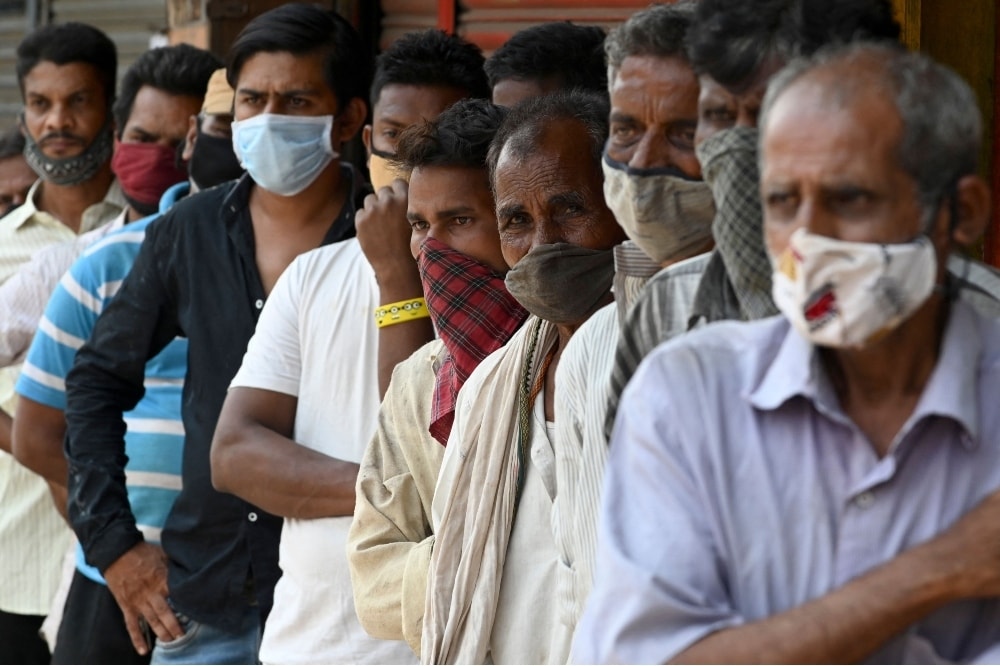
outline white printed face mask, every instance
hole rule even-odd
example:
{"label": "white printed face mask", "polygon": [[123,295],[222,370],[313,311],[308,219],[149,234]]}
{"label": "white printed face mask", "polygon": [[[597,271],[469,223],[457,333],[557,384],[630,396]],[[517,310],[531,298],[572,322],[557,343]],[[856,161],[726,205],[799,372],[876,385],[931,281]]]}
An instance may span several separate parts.
{"label": "white printed face mask", "polygon": [[798,331],[815,345],[836,348],[861,348],[879,339],[908,318],[930,297],[936,283],[937,267],[935,248],[928,237],[922,236],[910,242],[894,244],[847,242],[809,233],[802,227],[791,235],[788,247],[776,260],[773,282],[773,297],[776,305]]}
{"label": "white printed face mask", "polygon": [[333,148],[331,136],[334,116],[330,115],[320,116],[295,116],[263,113],[241,121],[232,121],[232,137],[234,151],[242,166],[257,184],[267,190],[283,196],[294,196],[308,187],[338,154]]}
{"label": "white printed face mask", "polygon": [[648,257],[658,264],[689,257],[707,247],[712,238],[712,226],[715,210],[712,192],[706,183],[682,177],[679,170],[668,168],[646,169],[633,169],[606,156],[602,161],[605,201],[617,220],[628,236]]}

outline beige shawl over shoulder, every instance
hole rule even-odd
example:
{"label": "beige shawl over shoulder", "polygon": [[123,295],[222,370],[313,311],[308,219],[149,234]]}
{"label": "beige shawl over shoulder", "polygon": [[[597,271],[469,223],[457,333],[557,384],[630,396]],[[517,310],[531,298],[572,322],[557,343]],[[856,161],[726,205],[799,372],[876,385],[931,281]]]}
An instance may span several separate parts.
{"label": "beige shawl over shoulder", "polygon": [[518,398],[527,363],[529,387],[538,375],[546,352],[557,340],[556,326],[532,316],[518,333],[498,353],[503,357],[489,369],[476,396],[460,395],[458,404],[461,409],[448,445],[461,447],[451,493],[445,503],[432,557],[422,641],[422,662],[441,664],[482,664],[488,654],[508,543],[516,510],[515,500],[520,463],[517,450],[519,441]]}

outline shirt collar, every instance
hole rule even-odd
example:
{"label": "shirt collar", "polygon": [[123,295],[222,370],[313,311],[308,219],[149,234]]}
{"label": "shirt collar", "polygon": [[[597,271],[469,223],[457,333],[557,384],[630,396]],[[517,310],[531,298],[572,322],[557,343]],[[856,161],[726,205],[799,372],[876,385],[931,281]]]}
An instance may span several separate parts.
{"label": "shirt collar", "polygon": [[[980,328],[976,324],[976,315],[970,306],[959,301],[953,301],[942,341],[939,357],[914,411],[903,428],[903,433],[926,416],[938,416],[951,419],[962,426],[967,436],[962,438],[963,445],[970,449],[977,445],[979,434],[978,389],[979,365],[984,346]],[[760,410],[775,410],[796,395],[808,398],[820,411],[839,421],[847,420],[840,407],[839,402],[822,366],[816,348],[785,322],[786,333],[779,351],[758,384],[748,395],[749,402]]]}
{"label": "shirt collar", "polygon": [[12,218],[12,225],[15,229],[19,229],[39,212],[35,204],[36,196],[42,180],[38,178],[29,189],[24,203],[20,206],[9,213],[8,217]]}
{"label": "shirt collar", "polygon": [[662,267],[651,259],[632,241],[627,240],[613,248],[613,252],[616,273],[632,277],[649,278],[660,271]]}
{"label": "shirt collar", "polygon": [[[102,200],[93,204],[85,209],[81,218],[80,233],[84,233],[104,224],[114,217],[128,205],[117,179],[114,179]],[[28,191],[25,203],[10,213],[14,228],[18,229],[38,215],[45,215],[57,222],[61,223],[48,213],[37,208],[35,201],[43,180],[38,178]]]}

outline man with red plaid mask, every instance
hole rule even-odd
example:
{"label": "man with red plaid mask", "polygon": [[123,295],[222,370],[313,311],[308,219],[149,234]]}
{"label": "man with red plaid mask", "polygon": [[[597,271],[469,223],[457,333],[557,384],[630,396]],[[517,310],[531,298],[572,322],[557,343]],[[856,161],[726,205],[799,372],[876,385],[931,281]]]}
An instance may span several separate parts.
{"label": "man with red plaid mask", "polygon": [[[434,539],[430,522],[431,500],[452,423],[458,391],[481,360],[508,341],[528,315],[508,292],[503,281],[508,268],[501,252],[494,205],[486,165],[487,149],[506,112],[483,100],[463,100],[441,115],[437,121],[413,127],[401,137],[396,160],[410,175],[407,217],[411,227],[411,252],[418,262],[426,304],[420,311],[429,315],[439,336],[396,367],[380,412],[378,431],[366,450],[358,478],[357,501],[348,547],[357,612],[365,628],[375,636],[406,640],[419,655],[428,567]],[[408,321],[412,315],[387,313],[385,322]]]}

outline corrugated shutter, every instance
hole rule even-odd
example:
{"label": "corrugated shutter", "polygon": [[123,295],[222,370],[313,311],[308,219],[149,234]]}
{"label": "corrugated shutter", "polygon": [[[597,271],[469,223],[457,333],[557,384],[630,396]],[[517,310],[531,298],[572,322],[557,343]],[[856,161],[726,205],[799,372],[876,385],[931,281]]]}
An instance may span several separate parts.
{"label": "corrugated shutter", "polygon": [[401,36],[409,32],[433,28],[438,25],[438,0],[382,0],[381,5],[383,13],[379,43],[379,49],[383,50]]}
{"label": "corrugated shutter", "polygon": [[15,72],[16,54],[17,47],[26,33],[27,17],[22,13],[5,13],[0,19],[0,132],[5,130],[16,122],[17,115],[21,110],[23,104]]}
{"label": "corrugated shutter", "polygon": [[[51,21],[60,23],[77,21],[90,24],[106,32],[118,48],[119,62],[119,79],[139,55],[150,48],[150,43],[154,36],[164,35],[167,27],[167,12],[164,0],[52,0],[49,4]],[[0,132],[15,120],[22,107],[22,102],[15,75],[15,55],[18,44],[32,28],[26,14],[12,14],[0,15],[0,115]]]}
{"label": "corrugated shutter", "polygon": [[103,30],[117,45],[119,56],[119,78],[139,55],[150,48],[150,39],[157,35],[164,35],[168,26],[165,0],[51,0],[52,21],[60,23],[75,21],[84,22]]}
{"label": "corrugated shutter", "polygon": [[491,52],[501,45],[513,34],[525,28],[545,22],[567,20],[582,24],[599,25],[607,29],[623,21],[633,13],[650,5],[649,0],[461,0],[457,30],[460,35],[477,44],[485,51]]}

